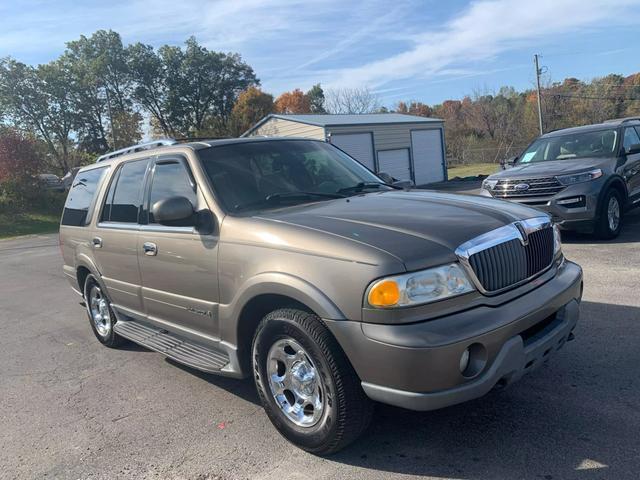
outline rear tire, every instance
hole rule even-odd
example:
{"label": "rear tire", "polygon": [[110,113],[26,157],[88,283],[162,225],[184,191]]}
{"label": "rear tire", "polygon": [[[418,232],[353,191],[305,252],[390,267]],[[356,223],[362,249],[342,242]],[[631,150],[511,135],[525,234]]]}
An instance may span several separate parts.
{"label": "rear tire", "polygon": [[253,371],[257,390],[266,413],[277,430],[290,442],[312,454],[327,455],[337,452],[358,438],[367,427],[372,415],[373,405],[362,389],[357,375],[338,343],[320,319],[312,313],[295,309],[280,309],[266,315],[259,325],[254,336],[252,348]]}
{"label": "rear tire", "polygon": [[117,320],[111,307],[110,302],[103,288],[92,273],[86,276],[84,288],[84,297],[90,324],[93,331],[97,339],[104,345],[108,347],[115,348],[120,346],[128,341],[116,333],[113,328]]}
{"label": "rear tire", "polygon": [[622,229],[623,221],[624,205],[622,196],[618,190],[612,188],[605,193],[602,204],[600,208],[600,214],[596,224],[595,232],[597,237],[604,240],[612,239],[617,237]]}

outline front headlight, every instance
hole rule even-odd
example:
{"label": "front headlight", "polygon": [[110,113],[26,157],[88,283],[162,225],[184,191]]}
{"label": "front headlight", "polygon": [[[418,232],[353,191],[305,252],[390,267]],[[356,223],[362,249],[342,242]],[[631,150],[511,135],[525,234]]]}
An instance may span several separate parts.
{"label": "front headlight", "polygon": [[569,185],[586,182],[597,179],[603,175],[602,169],[595,169],[588,172],[586,172],[575,174],[559,176],[556,177],[559,182],[564,185]]}
{"label": "front headlight", "polygon": [[367,302],[370,306],[378,308],[403,307],[423,304],[471,292],[475,289],[459,264],[451,264],[417,272],[387,277],[376,281],[369,287],[367,295]]}
{"label": "front headlight", "polygon": [[561,237],[560,230],[559,226],[556,224],[553,225],[554,243],[554,258],[558,258],[562,253]]}
{"label": "front headlight", "polygon": [[491,179],[487,178],[488,179],[483,180],[482,184],[482,188],[486,190],[493,190],[493,189],[496,185],[498,181],[498,180]]}

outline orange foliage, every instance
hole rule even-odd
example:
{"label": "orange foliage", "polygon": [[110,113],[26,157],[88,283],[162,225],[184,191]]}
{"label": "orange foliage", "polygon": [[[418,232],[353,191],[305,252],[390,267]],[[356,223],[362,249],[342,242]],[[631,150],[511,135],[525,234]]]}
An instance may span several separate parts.
{"label": "orange foliage", "polygon": [[277,113],[288,114],[298,114],[311,113],[311,107],[309,99],[306,94],[299,89],[294,89],[293,91],[284,93],[277,98],[275,102],[275,109]]}

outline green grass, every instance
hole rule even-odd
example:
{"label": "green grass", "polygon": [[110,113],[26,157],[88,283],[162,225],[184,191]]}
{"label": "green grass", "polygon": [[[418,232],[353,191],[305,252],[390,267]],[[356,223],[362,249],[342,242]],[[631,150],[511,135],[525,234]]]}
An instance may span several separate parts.
{"label": "green grass", "polygon": [[24,235],[50,233],[57,232],[59,226],[60,218],[59,214],[25,213],[14,215],[9,215],[5,213],[0,213],[0,238],[7,238]]}
{"label": "green grass", "polygon": [[496,163],[475,163],[473,164],[448,167],[448,178],[452,179],[455,177],[465,177],[481,175],[489,175],[494,173],[499,170],[500,166]]}

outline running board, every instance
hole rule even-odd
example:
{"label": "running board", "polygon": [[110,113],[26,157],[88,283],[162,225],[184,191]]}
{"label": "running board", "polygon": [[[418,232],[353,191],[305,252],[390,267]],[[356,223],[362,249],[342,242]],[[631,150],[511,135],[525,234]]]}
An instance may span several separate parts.
{"label": "running board", "polygon": [[119,335],[151,350],[161,353],[175,361],[208,373],[219,373],[222,368],[229,364],[229,356],[222,352],[213,350],[162,329],[157,328],[132,320],[118,320],[114,326],[114,331]]}

